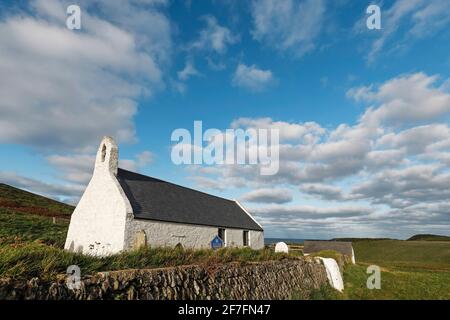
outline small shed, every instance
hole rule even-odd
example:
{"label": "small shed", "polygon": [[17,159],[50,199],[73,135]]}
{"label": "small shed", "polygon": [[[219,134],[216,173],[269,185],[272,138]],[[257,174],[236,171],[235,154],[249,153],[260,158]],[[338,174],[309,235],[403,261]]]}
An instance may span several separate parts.
{"label": "small shed", "polygon": [[315,253],[326,250],[332,250],[340,253],[347,256],[351,257],[352,263],[355,263],[355,257],[353,248],[351,242],[339,241],[314,240],[313,240],[304,240],[304,247],[303,251],[304,255],[307,255]]}

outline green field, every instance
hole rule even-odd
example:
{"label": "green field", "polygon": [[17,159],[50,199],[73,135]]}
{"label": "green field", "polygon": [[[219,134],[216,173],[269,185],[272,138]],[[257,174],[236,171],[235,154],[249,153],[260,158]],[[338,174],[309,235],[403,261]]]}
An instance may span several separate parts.
{"label": "green field", "polygon": [[[69,219],[74,207],[40,196],[9,186],[4,184],[0,184],[0,244],[10,244],[36,241],[60,247],[64,245]],[[55,217],[55,223],[52,222]]]}
{"label": "green field", "polygon": [[[346,299],[450,299],[450,241],[412,241],[390,240],[367,240],[353,242],[357,264],[345,266],[344,279],[345,289],[343,294],[337,294],[328,290],[322,296],[323,298]],[[366,282],[369,275],[366,272],[367,267],[373,264],[380,266],[381,270],[381,289],[367,289]]]}
{"label": "green field", "polygon": [[56,220],[55,225],[52,218],[43,216],[33,215],[27,213],[19,212],[9,209],[0,208],[0,244],[10,244],[36,241],[50,245],[54,245],[58,247],[63,247],[67,233],[68,221],[60,220]]}
{"label": "green field", "polygon": [[388,240],[383,240],[379,241],[371,241],[357,242],[353,244],[357,261],[368,264],[378,264],[381,266],[396,269],[408,270],[411,269],[421,269],[431,271],[445,271],[450,272],[450,241],[410,241]]}

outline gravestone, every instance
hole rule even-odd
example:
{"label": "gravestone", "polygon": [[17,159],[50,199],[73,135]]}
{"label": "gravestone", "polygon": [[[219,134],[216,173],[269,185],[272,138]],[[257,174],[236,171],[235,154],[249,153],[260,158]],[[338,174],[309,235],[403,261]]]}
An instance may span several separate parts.
{"label": "gravestone", "polygon": [[286,243],[282,242],[278,242],[277,244],[276,242],[275,248],[275,252],[286,253],[288,253],[289,249]]}
{"label": "gravestone", "polygon": [[134,248],[137,249],[147,245],[147,238],[144,230],[141,230],[136,234],[134,242]]}

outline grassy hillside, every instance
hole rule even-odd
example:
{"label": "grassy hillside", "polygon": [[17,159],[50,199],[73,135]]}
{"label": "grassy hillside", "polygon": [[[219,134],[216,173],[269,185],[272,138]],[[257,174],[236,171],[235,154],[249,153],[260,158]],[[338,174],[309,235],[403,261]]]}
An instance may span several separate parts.
{"label": "grassy hillside", "polygon": [[[67,231],[70,215],[74,208],[70,206],[38,195],[15,188],[4,184],[0,184],[0,244],[15,244],[35,241],[57,246],[62,247],[64,243]],[[57,218],[55,225],[53,222],[53,217]]]}
{"label": "grassy hillside", "polygon": [[38,242],[59,247],[63,247],[68,227],[68,220],[57,220],[55,224],[53,223],[52,218],[48,217],[18,212],[13,211],[13,210],[0,208],[0,245],[5,244],[17,244],[25,242]]}
{"label": "grassy hillside", "polygon": [[446,236],[429,234],[417,234],[419,235],[415,235],[408,239],[406,240],[411,241],[450,241],[450,236]]}
{"label": "grassy hillside", "polygon": [[387,240],[395,240],[397,239],[383,238],[333,238],[332,241],[342,241],[355,243],[356,242],[374,241]]}
{"label": "grassy hillside", "polygon": [[9,212],[20,213],[26,213],[36,215],[52,217],[69,218],[74,209],[72,206],[55,201],[42,196],[31,193],[8,185],[0,183],[0,209],[8,210]]}

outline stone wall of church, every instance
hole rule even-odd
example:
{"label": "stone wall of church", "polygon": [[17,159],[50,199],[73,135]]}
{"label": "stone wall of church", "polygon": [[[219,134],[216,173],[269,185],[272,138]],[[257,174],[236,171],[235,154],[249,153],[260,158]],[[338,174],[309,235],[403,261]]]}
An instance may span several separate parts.
{"label": "stone wall of church", "polygon": [[0,299],[75,299],[79,300],[90,299],[125,299],[129,300],[142,299],[170,300],[183,299],[195,300],[204,299],[279,299],[308,298],[312,291],[316,290],[327,284],[327,276],[325,268],[318,258],[300,258],[296,260],[272,261],[245,264],[233,263],[204,266],[186,266],[158,269],[136,270],[129,270],[99,273],[93,276],[82,278],[80,290],[69,290],[65,283],[65,277],[61,276],[56,282],[43,282],[36,278],[28,281],[0,280]]}
{"label": "stone wall of church", "polygon": [[[179,243],[185,248],[210,248],[210,243],[218,233],[218,228],[216,227],[194,225],[146,220],[135,219],[131,217],[127,220],[125,236],[125,249],[132,249],[137,243],[136,239],[140,237],[141,234],[145,234],[147,244],[153,247],[164,246],[174,247]],[[243,246],[243,229],[237,229],[225,228],[225,245],[228,247],[239,247]],[[262,249],[264,246],[264,241],[263,232],[259,231],[249,230],[249,246],[254,249]]]}

